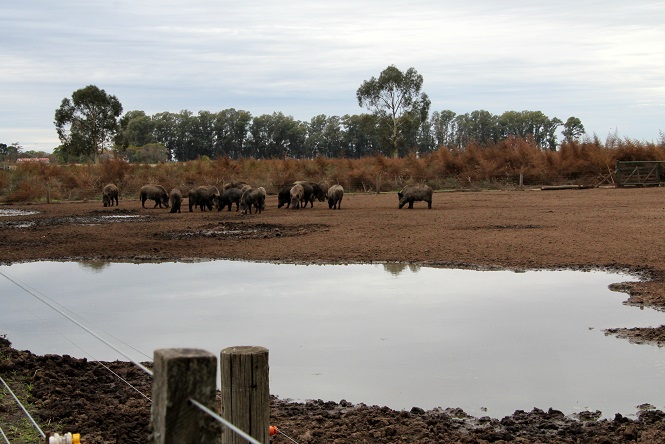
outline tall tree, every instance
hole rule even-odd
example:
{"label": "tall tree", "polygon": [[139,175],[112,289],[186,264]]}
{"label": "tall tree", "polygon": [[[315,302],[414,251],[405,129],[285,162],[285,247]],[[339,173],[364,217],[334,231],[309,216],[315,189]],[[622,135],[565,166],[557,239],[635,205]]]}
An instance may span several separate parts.
{"label": "tall tree", "polygon": [[150,117],[146,115],[144,111],[134,110],[125,113],[119,120],[119,128],[115,140],[115,145],[125,151],[129,146],[140,147],[145,145],[154,143],[155,122]]}
{"label": "tall tree", "polygon": [[580,119],[576,117],[570,116],[567,120],[563,125],[565,130],[561,131],[565,141],[568,142],[575,140],[585,134],[585,129]]}
{"label": "tall tree", "polygon": [[249,126],[252,119],[250,112],[231,108],[219,112],[216,115],[214,126],[216,136],[215,141],[214,156],[219,157],[226,156],[232,158],[239,158],[248,156],[244,151],[249,132]]}
{"label": "tall tree", "polygon": [[93,85],[74,91],[71,100],[65,97],[55,113],[55,126],[64,150],[71,155],[91,158],[96,162],[99,156],[111,141],[118,128],[118,118],[122,112],[122,105],[116,97]]}
{"label": "tall tree", "polygon": [[423,78],[414,68],[410,68],[404,73],[392,65],[381,72],[378,79],[374,77],[362,83],[357,92],[358,105],[373,112],[377,116],[387,121],[391,128],[391,149],[393,157],[397,157],[399,152],[399,141],[402,127],[412,123],[417,118],[418,122],[417,127],[427,119],[430,103],[427,94],[421,92]]}
{"label": "tall tree", "polygon": [[454,118],[456,117],[456,113],[450,110],[445,110],[440,112],[436,111],[432,113],[431,121],[435,140],[438,147],[451,146],[454,144]]}

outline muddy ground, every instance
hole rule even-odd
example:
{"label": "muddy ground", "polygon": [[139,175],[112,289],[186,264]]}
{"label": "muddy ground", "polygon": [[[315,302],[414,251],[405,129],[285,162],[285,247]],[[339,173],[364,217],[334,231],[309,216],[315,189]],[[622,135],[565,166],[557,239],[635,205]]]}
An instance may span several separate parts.
{"label": "muddy ground", "polygon": [[[432,210],[417,202],[414,209],[397,209],[397,194],[347,194],[339,211],[329,210],[323,202],[304,210],[277,209],[276,196],[268,196],[267,210],[259,215],[245,215],[235,212],[200,212],[172,214],[166,209],[141,208],[139,200],[121,200],[119,207],[103,208],[101,202],[0,206],[0,264],[40,260],[158,261],[162,260],[237,259],[305,263],[392,262],[487,269],[605,269],[629,271],[643,278],[637,283],[615,283],[614,290],[625,292],[628,303],[665,308],[665,188],[617,189],[539,190],[435,193]],[[599,412],[581,412],[573,418],[562,415],[554,406],[535,406],[531,412],[518,412],[506,418],[472,418],[453,406],[439,410],[394,411],[380,406],[353,405],[340,400],[298,403],[273,398],[272,421],[299,443],[386,443],[511,442],[574,443],[665,442],[665,414],[646,405],[635,420],[618,415],[611,420],[598,420]],[[35,419],[57,431],[80,431],[88,442],[107,443],[149,442],[149,402],[97,363],[60,356],[35,356],[28,352],[13,350],[5,339],[0,342],[0,376],[24,383]],[[638,343],[665,344],[665,325],[647,329],[618,329],[608,332]],[[149,395],[151,383],[144,373],[128,363],[118,362],[105,364]],[[6,397],[0,397],[0,427],[17,415]],[[30,215],[1,216],[14,208],[38,212]],[[279,434],[273,442],[291,442]],[[9,442],[31,442],[15,438]]]}

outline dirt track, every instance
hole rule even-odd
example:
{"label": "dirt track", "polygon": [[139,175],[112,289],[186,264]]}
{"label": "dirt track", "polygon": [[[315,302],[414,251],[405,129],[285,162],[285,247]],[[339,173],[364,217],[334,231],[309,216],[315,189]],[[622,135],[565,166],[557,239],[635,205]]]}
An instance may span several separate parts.
{"label": "dirt track", "polygon": [[[138,200],[121,200],[119,207],[103,208],[101,202],[90,202],[0,207],[0,213],[8,208],[39,211],[32,215],[0,217],[0,263],[42,260],[84,260],[149,261],[221,258],[300,262],[409,262],[456,267],[527,269],[552,268],[607,268],[640,273],[642,282],[614,286],[630,294],[629,302],[665,307],[665,189],[659,188],[637,189],[595,189],[585,190],[435,193],[432,210],[417,202],[414,209],[397,209],[397,194],[345,195],[341,211],[329,210],[326,204],[317,202],[313,209],[297,210],[276,209],[276,196],[268,196],[267,210],[259,215],[244,215],[234,212],[200,212],[173,214],[164,209],[142,208]],[[499,440],[519,442],[665,442],[664,419],[660,412],[644,414],[638,422],[619,417],[613,421],[582,423],[565,418],[556,412],[535,412],[510,416],[507,421],[462,420],[459,412],[395,412],[385,409],[323,404],[302,405],[274,401],[273,416],[288,429],[298,430],[297,442],[491,442]],[[665,341],[665,326],[651,329],[615,332],[636,340]],[[41,358],[21,355],[10,364],[0,365],[0,372]],[[134,414],[146,414],[146,406],[134,401]],[[77,421],[64,414],[50,413],[64,421]],[[103,396],[93,408],[105,412]],[[72,364],[87,374],[93,371],[82,364]],[[25,369],[26,376],[35,370]],[[43,414],[49,417],[48,405]]]}

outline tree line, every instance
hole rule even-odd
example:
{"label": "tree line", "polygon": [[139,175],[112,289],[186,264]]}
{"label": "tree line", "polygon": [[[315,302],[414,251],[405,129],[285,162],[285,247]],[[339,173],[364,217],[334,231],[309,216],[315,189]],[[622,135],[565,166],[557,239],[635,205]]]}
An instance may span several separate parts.
{"label": "tree line", "polygon": [[147,115],[143,110],[133,110],[122,115],[122,106],[117,98],[93,85],[75,91],[70,99],[65,97],[55,114],[56,130],[62,143],[55,153],[66,162],[97,159],[98,155],[110,150],[133,162],[187,161],[203,157],[214,158],[225,157],[233,159],[250,158],[359,158],[377,155],[399,158],[409,154],[424,155],[441,147],[463,149],[470,145],[489,146],[511,137],[527,138],[544,150],[557,150],[559,129],[565,141],[575,140],[584,134],[584,128],[579,118],[571,117],[565,122],[556,117],[551,118],[539,111],[509,111],[497,116],[483,109],[459,115],[449,110],[430,112],[430,100],[422,90],[423,79],[413,67],[404,72],[391,65],[375,77],[363,82],[356,93],[359,106],[371,112],[352,115],[336,116],[318,115],[307,121],[300,121],[279,112],[254,116],[248,111],[231,108],[217,112],[200,111],[196,114],[188,110]]}
{"label": "tree line", "polygon": [[564,140],[573,140],[585,134],[580,120],[572,117],[564,124],[557,118],[549,118],[539,111],[506,112],[498,116],[482,110],[458,115],[448,110],[433,113],[430,119],[402,125],[396,145],[393,145],[394,134],[381,116],[370,114],[335,116],[318,115],[307,122],[297,120],[280,112],[252,117],[250,112],[231,108],[217,112],[199,111],[196,115],[187,109],[178,113],[164,112],[150,116],[141,111],[130,111],[121,118],[115,144],[116,152],[133,162],[155,162],[170,159],[181,161],[193,160],[203,156],[211,158],[227,157],[232,159],[251,158],[313,158],[319,156],[331,158],[358,158],[379,155],[394,157],[393,146],[399,158],[411,153],[422,155],[442,147],[462,149],[473,143],[482,146],[493,145],[512,136],[531,139],[542,149],[555,150],[558,144],[556,130],[563,125]]}

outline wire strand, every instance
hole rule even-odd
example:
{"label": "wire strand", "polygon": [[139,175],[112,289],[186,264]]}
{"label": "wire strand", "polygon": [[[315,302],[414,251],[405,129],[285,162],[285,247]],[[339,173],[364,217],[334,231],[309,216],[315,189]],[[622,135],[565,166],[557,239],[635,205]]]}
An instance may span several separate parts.
{"label": "wire strand", "polygon": [[[42,292],[17,278],[11,275],[5,271],[4,272],[0,270],[0,273],[4,273],[6,278],[7,275],[12,277],[13,281],[21,283],[22,286],[30,290],[30,291],[38,294],[42,297],[48,300],[54,304],[74,315],[83,321],[88,321],[84,317],[54,300]],[[122,344],[133,350],[137,353],[145,357],[147,359],[151,361],[152,357],[119,338],[116,337],[112,334],[98,327],[97,328],[98,330]]]}
{"label": "wire strand", "polygon": [[80,345],[71,339],[66,335],[52,325],[46,320],[33,311],[26,307],[27,310],[34,316],[41,321],[59,335],[73,345],[83,352],[83,354],[90,358],[94,362],[100,365],[112,374],[117,378],[150,402],[152,402],[151,398],[146,395],[128,381],[118,374],[111,369],[100,360],[94,357],[91,353],[86,350]]}
{"label": "wire strand", "polygon": [[299,444],[295,440],[286,434],[282,432],[281,432],[278,428],[277,433],[282,435],[286,438],[292,442],[296,444]]}
{"label": "wire strand", "polygon": [[104,339],[84,325],[57,307],[45,300],[45,297],[42,297],[29,289],[13,278],[7,275],[4,271],[0,270],[0,274],[14,284],[42,302],[68,319],[111,348],[136,365],[150,376],[153,376],[153,372],[142,364],[130,357],[125,353]]}
{"label": "wire strand", "polygon": [[0,377],[0,381],[5,387],[9,392],[20,407],[29,419],[33,425],[43,438],[46,438],[46,436],[27,410],[11,389],[6,383],[2,377]]}
{"label": "wire strand", "polygon": [[0,433],[4,439],[4,440],[6,443],[7,444],[11,444],[1,427],[0,428]]}
{"label": "wire strand", "polygon": [[243,438],[249,442],[253,444],[261,444],[261,443],[236,426],[231,423],[220,416],[194,399],[190,398],[189,402],[197,407],[225,426],[230,429]]}

